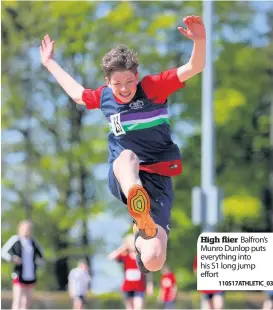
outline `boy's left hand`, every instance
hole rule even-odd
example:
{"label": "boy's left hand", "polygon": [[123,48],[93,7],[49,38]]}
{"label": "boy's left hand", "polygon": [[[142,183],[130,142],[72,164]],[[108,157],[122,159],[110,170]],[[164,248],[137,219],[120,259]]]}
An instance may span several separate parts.
{"label": "boy's left hand", "polygon": [[187,30],[182,27],[178,27],[178,30],[184,35],[190,39],[195,41],[196,40],[204,40],[206,37],[205,28],[203,23],[200,17],[198,16],[188,16],[183,19],[184,24],[187,26]]}

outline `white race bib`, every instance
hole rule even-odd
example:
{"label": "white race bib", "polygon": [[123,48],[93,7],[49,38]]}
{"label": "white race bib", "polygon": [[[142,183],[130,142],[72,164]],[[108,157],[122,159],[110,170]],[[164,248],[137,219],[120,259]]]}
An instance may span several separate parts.
{"label": "white race bib", "polygon": [[163,279],[162,284],[162,285],[164,288],[168,288],[172,286],[172,283],[170,279],[167,278]]}
{"label": "white race bib", "polygon": [[119,136],[125,134],[126,134],[126,133],[123,128],[121,124],[120,117],[120,113],[112,115],[110,117],[111,124],[110,122],[114,135],[115,133],[115,136]]}
{"label": "white race bib", "polygon": [[127,269],[125,273],[125,279],[128,281],[139,281],[141,278],[141,272],[137,269]]}

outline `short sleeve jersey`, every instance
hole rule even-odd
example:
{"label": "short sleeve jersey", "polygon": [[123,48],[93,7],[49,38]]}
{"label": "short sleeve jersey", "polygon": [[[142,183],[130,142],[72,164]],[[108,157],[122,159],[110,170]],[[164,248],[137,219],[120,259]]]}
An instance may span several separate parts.
{"label": "short sleeve jersey", "polygon": [[69,279],[69,283],[71,287],[72,294],[74,297],[79,296],[84,296],[87,292],[88,291],[91,280],[91,279],[87,271],[86,271],[81,268],[78,267],[71,270],[68,279]]}
{"label": "short sleeve jersey", "polygon": [[176,286],[176,279],[174,273],[170,272],[166,273],[165,273],[161,276],[160,283],[160,287],[163,292],[163,293],[162,297],[164,302],[169,302],[173,301],[174,297],[172,294],[172,290],[174,286],[175,284]]}
{"label": "short sleeve jersey", "polygon": [[120,103],[114,95],[110,87],[104,86],[98,88],[94,90],[86,89],[83,92],[82,98],[88,109],[93,109],[100,108],[105,116],[109,124],[110,131],[108,135],[109,155],[109,162],[112,163],[124,149],[129,149],[137,155],[141,164],[140,169],[149,172],[172,176],[181,173],[181,166],[180,161],[181,157],[179,148],[172,140],[169,121],[167,100],[170,95],[179,89],[184,87],[184,83],[180,82],[177,75],[177,68],[173,68],[156,75],[149,75],[144,77],[139,83],[134,97],[128,104]]}
{"label": "short sleeve jersey", "polygon": [[132,257],[129,253],[125,253],[127,254],[122,254],[117,257],[116,260],[122,263],[124,268],[124,280],[122,286],[122,291],[125,292],[131,291],[144,292],[146,288],[146,282],[145,275],[142,274],[139,270],[137,266],[136,259]]}

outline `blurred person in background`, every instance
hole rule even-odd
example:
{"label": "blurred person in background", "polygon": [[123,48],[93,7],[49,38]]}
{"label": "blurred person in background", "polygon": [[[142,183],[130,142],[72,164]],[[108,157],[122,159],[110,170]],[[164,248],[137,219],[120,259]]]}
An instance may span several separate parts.
{"label": "blurred person in background", "polygon": [[89,267],[86,261],[82,260],[78,261],[78,266],[70,271],[68,279],[68,286],[69,294],[73,302],[73,309],[84,309],[85,301],[85,296],[87,293],[90,287],[91,283],[91,278],[89,274]]}
{"label": "blurred person in background", "polygon": [[115,197],[127,205],[128,211],[138,227],[135,240],[136,250],[136,259],[139,269],[143,273],[161,270],[166,260],[166,256],[171,210],[173,203],[173,195],[172,177],[182,174],[182,167],[180,149],[172,140],[168,111],[168,97],[184,87],[186,81],[204,70],[206,55],[206,36],[204,24],[199,16],[187,16],[182,20],[186,27],[177,27],[178,32],[193,41],[193,47],[190,59],[187,63],[164,71],[160,73],[145,76],[141,80],[137,69],[139,64],[136,52],[123,45],[116,46],[103,57],[101,65],[105,75],[105,84],[95,89],[85,88],[73,79],[53,58],[54,42],[47,34],[42,41],[40,48],[41,62],[75,103],[85,105],[88,110],[101,109],[111,128],[108,137],[110,167],[108,177],[109,189]]}
{"label": "blurred person in background", "polygon": [[3,259],[14,264],[14,269],[12,274],[13,284],[13,296],[12,309],[29,309],[31,306],[33,290],[37,281],[36,274],[36,266],[44,264],[43,252],[37,241],[32,236],[32,222],[28,220],[24,220],[18,224],[18,234],[11,237],[3,246],[1,255]]}
{"label": "blurred person in background", "polygon": [[267,295],[265,301],[264,299],[263,308],[264,310],[268,310],[273,309],[273,290],[268,290],[270,291],[265,291],[266,295]]}
{"label": "blurred person in background", "polygon": [[170,266],[164,265],[163,270],[162,268],[162,273],[160,281],[159,297],[158,298],[160,303],[163,307],[165,309],[173,309],[175,305],[175,301],[177,293],[177,285],[176,278],[174,274],[169,267]]}
{"label": "blurred person in background", "polygon": [[153,285],[151,277],[151,274],[146,275],[142,274],[138,268],[136,261],[136,251],[134,245],[134,238],[133,234],[126,235],[126,237],[122,246],[110,253],[108,257],[110,260],[114,260],[123,264],[124,268],[124,279],[121,290],[124,292],[125,304],[126,309],[143,309],[144,306],[145,292],[149,295],[153,295]]}
{"label": "blurred person in background", "polygon": [[[205,309],[223,309],[224,305],[224,291],[216,290],[202,290],[201,292],[200,290],[202,301],[202,308]],[[196,254],[193,265],[193,269],[196,274],[197,270],[197,256]]]}

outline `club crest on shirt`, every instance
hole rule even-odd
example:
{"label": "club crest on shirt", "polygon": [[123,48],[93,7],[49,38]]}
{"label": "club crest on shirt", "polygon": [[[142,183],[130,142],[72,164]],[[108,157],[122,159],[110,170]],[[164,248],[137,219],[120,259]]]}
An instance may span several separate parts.
{"label": "club crest on shirt", "polygon": [[144,102],[140,100],[136,100],[138,101],[135,101],[129,104],[129,107],[133,109],[139,109],[143,108],[144,104]]}

